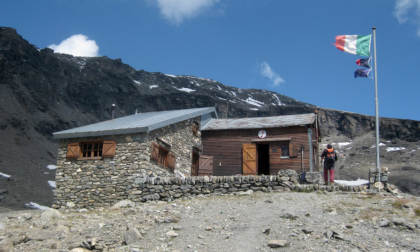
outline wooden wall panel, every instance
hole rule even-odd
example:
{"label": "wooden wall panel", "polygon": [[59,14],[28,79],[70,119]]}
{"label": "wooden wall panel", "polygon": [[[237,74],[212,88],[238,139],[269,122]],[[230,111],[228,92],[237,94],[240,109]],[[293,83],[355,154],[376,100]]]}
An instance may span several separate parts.
{"label": "wooden wall panel", "polygon": [[[262,129],[243,129],[239,130],[226,130],[202,131],[203,155],[213,156],[214,167],[213,168],[213,175],[218,176],[222,176],[242,174],[242,145],[245,143],[251,143],[253,139],[258,139],[257,132]],[[296,126],[292,127],[263,129],[267,132],[266,138],[291,137],[290,142],[295,144],[298,148],[302,145],[305,147],[303,159],[304,159],[304,170],[309,172],[309,150],[308,127]],[[299,173],[301,172],[301,151],[297,151],[298,155],[293,158],[281,158],[281,142],[268,142],[269,146],[270,174],[275,175],[279,170],[286,169],[293,169]],[[314,171],[319,171],[318,166],[314,165]],[[313,141],[314,146],[318,148],[318,143]],[[318,151],[313,155],[318,159]],[[258,144],[267,144],[267,142],[255,143]],[[314,141],[316,137],[314,133],[313,137]],[[277,152],[273,152],[273,149],[277,149]]]}

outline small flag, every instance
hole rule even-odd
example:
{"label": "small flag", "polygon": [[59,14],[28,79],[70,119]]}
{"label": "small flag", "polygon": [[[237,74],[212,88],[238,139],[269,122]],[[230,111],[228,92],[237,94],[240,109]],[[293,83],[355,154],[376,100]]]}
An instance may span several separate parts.
{"label": "small flag", "polygon": [[337,48],[339,50],[353,54],[369,57],[370,57],[370,49],[371,35],[341,35],[336,37],[336,43],[334,44]]}
{"label": "small flag", "polygon": [[355,72],[354,76],[355,78],[358,77],[366,77],[367,79],[369,72],[372,70],[370,69],[357,69]]}
{"label": "small flag", "polygon": [[367,68],[371,68],[369,64],[370,58],[366,59],[358,59],[356,62],[357,65],[362,66]]}

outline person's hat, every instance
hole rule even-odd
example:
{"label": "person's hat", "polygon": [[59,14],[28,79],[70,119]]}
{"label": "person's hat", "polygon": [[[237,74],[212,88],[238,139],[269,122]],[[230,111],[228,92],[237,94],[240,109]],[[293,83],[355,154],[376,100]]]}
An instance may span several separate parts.
{"label": "person's hat", "polygon": [[329,143],[327,146],[328,149],[331,149],[332,147],[331,143],[330,145]]}

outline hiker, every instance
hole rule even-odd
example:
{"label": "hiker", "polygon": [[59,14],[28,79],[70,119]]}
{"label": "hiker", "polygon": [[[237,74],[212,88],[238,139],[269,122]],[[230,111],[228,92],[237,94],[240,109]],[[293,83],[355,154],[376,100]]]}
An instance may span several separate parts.
{"label": "hiker", "polygon": [[335,163],[337,160],[338,159],[337,152],[333,149],[331,144],[328,144],[326,149],[322,152],[321,159],[324,158],[323,160],[324,162],[324,178],[325,184],[328,184],[328,173],[330,176],[330,182],[332,186],[334,183],[334,173]]}

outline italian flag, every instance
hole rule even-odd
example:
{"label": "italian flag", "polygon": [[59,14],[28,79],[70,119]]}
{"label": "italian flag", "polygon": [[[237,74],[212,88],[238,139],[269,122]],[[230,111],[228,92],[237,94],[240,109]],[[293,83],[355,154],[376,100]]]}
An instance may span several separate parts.
{"label": "italian flag", "polygon": [[370,47],[371,35],[341,35],[336,37],[336,43],[334,44],[337,48],[339,50],[353,54],[358,55],[369,57],[370,57]]}

